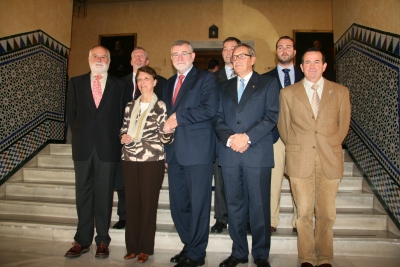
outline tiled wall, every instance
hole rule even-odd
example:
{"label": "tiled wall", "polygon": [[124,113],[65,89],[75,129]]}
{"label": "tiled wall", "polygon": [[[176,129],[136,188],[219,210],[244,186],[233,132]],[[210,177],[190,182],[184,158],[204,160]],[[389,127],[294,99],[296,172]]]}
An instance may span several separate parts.
{"label": "tiled wall", "polygon": [[400,228],[400,108],[399,95],[400,91],[400,35],[385,32],[355,24],[353,24],[335,45],[337,60],[337,81],[349,88],[351,97],[352,113],[351,128],[345,142],[357,162],[362,169],[367,180],[385,208]]}
{"label": "tiled wall", "polygon": [[64,140],[65,102],[68,49],[42,31],[36,31],[0,38],[0,185],[4,182],[18,167],[47,142]]}

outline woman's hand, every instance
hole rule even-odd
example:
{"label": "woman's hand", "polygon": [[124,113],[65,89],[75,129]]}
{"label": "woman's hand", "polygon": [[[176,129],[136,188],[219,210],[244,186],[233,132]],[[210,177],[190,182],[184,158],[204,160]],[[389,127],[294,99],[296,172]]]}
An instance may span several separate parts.
{"label": "woman's hand", "polygon": [[133,140],[134,139],[130,136],[126,134],[123,134],[121,137],[121,142],[124,144],[128,144],[132,142]]}

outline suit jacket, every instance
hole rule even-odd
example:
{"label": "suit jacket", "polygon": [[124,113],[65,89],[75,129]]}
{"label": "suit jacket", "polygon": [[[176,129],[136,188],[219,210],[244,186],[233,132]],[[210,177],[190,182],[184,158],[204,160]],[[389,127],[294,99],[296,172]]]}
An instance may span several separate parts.
{"label": "suit jacket", "polygon": [[[264,75],[269,75],[276,78],[278,82],[279,87],[280,91],[283,87],[280,81],[277,67],[272,70],[268,72],[263,74]],[[296,83],[302,80],[304,76],[303,73],[299,67],[294,66],[295,79],[294,83]],[[278,141],[279,137],[278,127],[275,127],[272,132],[273,136],[274,143]]]}
{"label": "suit jacket", "polygon": [[167,157],[166,161],[169,163],[175,155],[179,163],[184,166],[212,163],[215,158],[215,150],[216,136],[212,124],[212,120],[215,116],[217,109],[217,96],[216,86],[213,74],[207,71],[199,69],[193,66],[185,78],[176,99],[174,106],[172,106],[172,100],[175,82],[178,75],[174,75],[164,84],[163,99],[166,104],[168,117],[175,112],[179,126],[175,129],[174,141],[172,144],[165,146],[166,155]]}
{"label": "suit jacket", "polygon": [[224,67],[220,69],[216,72],[214,74],[217,85],[218,84],[220,83],[228,80],[225,69],[225,67]]}
{"label": "suit jacket", "polygon": [[90,73],[71,78],[69,84],[67,99],[67,112],[68,120],[72,133],[72,156],[74,161],[82,161],[88,159],[95,145],[98,156],[101,160],[107,162],[116,162],[120,160],[121,154],[121,146],[119,133],[122,123],[125,105],[128,101],[124,97],[124,82],[120,79],[109,74],[107,78],[105,89],[99,106],[96,108],[93,98],[91,86]]}
{"label": "suit jacket", "polygon": [[311,106],[302,81],[281,90],[280,99],[280,111],[278,125],[279,132],[282,140],[286,147],[286,172],[289,176],[299,178],[306,178],[310,176],[314,168],[317,149],[321,160],[322,168],[326,176],[330,179],[340,179],[343,175],[343,164],[342,143],[347,134],[349,128],[351,111],[350,105],[349,92],[347,88],[335,83],[325,80],[317,118],[315,121]]}
{"label": "suit jacket", "polygon": [[[128,75],[123,77],[122,79],[126,82],[125,87],[125,92],[128,96],[129,98],[130,96],[129,101],[132,101],[133,99],[133,91],[134,87],[133,82],[133,73],[131,73]],[[167,80],[163,77],[159,75],[157,75],[157,83],[154,89],[154,92],[160,100],[162,99],[163,95],[163,86],[164,84]],[[138,89],[135,93],[135,99],[137,99],[141,94],[141,93]]]}
{"label": "suit jacket", "polygon": [[[219,106],[216,119],[214,123],[216,132],[220,140],[219,153],[219,164],[222,166],[227,166],[231,167],[236,166],[241,160],[246,166],[253,167],[273,167],[274,165],[272,129],[276,126],[278,120],[279,104],[279,87],[276,79],[266,75],[260,75],[254,71],[238,104],[237,94],[237,78],[234,78],[218,85],[219,95]],[[236,133],[245,133],[249,136],[251,143],[250,147],[242,154],[235,152],[230,148],[226,146],[229,137]]]}

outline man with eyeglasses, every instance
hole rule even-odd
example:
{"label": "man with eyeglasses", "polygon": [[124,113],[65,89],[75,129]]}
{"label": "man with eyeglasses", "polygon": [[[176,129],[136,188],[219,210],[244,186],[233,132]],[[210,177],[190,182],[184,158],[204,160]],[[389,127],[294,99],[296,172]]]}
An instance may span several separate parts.
{"label": "man with eyeglasses", "polygon": [[[140,90],[138,90],[135,79],[137,70],[141,67],[149,65],[148,53],[143,47],[137,47],[132,50],[131,56],[131,65],[133,68],[133,72],[130,74],[122,78],[125,82],[125,93],[130,101],[135,100],[141,95]],[[126,222],[126,207],[124,187],[123,182],[121,162],[118,162],[115,180],[114,190],[116,190],[118,195],[118,206],[117,213],[119,217],[119,221],[113,225],[113,229],[124,229]],[[157,83],[154,91],[158,98],[162,99],[163,86],[166,81],[164,77],[157,75]]]}
{"label": "man with eyeglasses", "polygon": [[178,73],[169,78],[164,86],[163,99],[166,104],[168,119],[163,128],[164,132],[174,132],[174,141],[165,147],[168,170],[170,205],[172,219],[182,242],[184,246],[180,253],[171,258],[171,262],[177,263],[174,267],[190,267],[201,266],[205,264],[206,248],[208,243],[210,216],[212,177],[213,164],[215,157],[215,149],[216,137],[212,123],[217,111],[217,96],[216,86],[213,74],[207,71],[199,69],[193,66],[195,54],[190,43],[184,40],[178,40],[173,43],[171,49],[171,60]]}
{"label": "man with eyeglasses", "polygon": [[260,75],[251,69],[256,61],[255,50],[247,44],[241,43],[235,47],[231,59],[235,72],[238,77],[218,85],[219,97],[219,105],[216,119],[214,123],[216,132],[220,140],[219,151],[219,163],[222,168],[228,212],[229,233],[233,242],[231,255],[220,263],[219,267],[233,267],[241,263],[247,263],[249,252],[247,240],[247,219],[249,215],[252,234],[252,253],[255,264],[259,267],[269,267],[269,255],[271,239],[270,226],[270,199],[271,169],[274,165],[272,131],[278,122],[279,102],[279,87],[276,79],[265,75]]}

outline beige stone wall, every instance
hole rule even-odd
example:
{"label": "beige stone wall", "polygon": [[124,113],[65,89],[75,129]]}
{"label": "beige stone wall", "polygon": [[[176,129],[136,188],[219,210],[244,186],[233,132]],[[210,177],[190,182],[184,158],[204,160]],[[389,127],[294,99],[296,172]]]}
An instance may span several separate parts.
{"label": "beige stone wall", "polygon": [[[173,74],[173,69],[170,59],[170,44],[177,39],[186,39],[190,41],[208,41],[223,40],[229,36],[235,36],[242,40],[254,40],[257,56],[256,71],[263,73],[276,65],[275,56],[275,44],[279,36],[286,35],[293,36],[293,30],[332,30],[332,0],[203,0],[199,1],[177,0],[156,0],[152,1],[141,1],[95,4],[88,5],[87,18],[73,18],[71,54],[70,53],[69,73],[70,77],[78,75],[89,71],[87,60],[89,49],[98,43],[98,35],[110,34],[137,33],[137,45],[146,48],[150,56],[150,65],[156,68],[160,74],[168,78]],[[213,23],[219,27],[219,39],[208,39],[208,29]]]}
{"label": "beige stone wall", "polygon": [[382,1],[372,0],[333,0],[333,19],[334,41],[336,42],[347,30],[350,26],[354,23],[380,30],[393,33],[400,34],[400,0],[386,0]]}
{"label": "beige stone wall", "polygon": [[12,35],[36,30],[41,29],[52,37],[69,48],[71,44],[71,33],[73,4],[73,0],[0,0],[0,37],[8,36]]}

